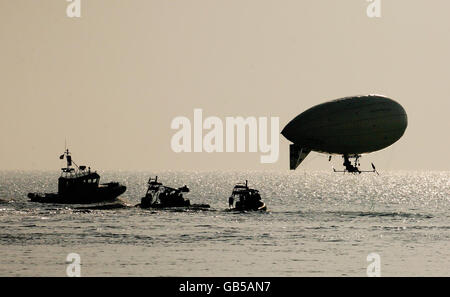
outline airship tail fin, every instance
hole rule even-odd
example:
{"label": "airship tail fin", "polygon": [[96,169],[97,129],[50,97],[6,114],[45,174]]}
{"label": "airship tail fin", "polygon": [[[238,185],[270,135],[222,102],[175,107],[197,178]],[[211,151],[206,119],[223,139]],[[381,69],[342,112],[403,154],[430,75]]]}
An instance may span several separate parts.
{"label": "airship tail fin", "polygon": [[300,147],[300,146],[291,143],[290,148],[290,170],[295,170],[311,151],[310,149]]}

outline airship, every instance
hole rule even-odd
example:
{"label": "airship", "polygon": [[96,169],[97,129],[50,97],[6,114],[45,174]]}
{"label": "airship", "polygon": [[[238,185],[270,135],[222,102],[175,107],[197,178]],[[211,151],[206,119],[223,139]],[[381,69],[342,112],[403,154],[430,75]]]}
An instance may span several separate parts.
{"label": "airship", "polygon": [[[349,172],[353,173],[370,172],[377,172],[372,162],[372,171],[363,171],[358,168],[361,155],[381,150],[393,144],[402,137],[407,127],[408,122],[406,112],[402,106],[394,100],[382,95],[363,95],[342,98],[326,102],[312,107],[298,115],[285,126],[281,133],[284,137],[290,141],[290,169],[295,170],[311,151],[328,154],[331,161],[331,155],[342,155],[344,168],[342,171],[336,171],[333,167],[334,172]],[[349,161],[354,158],[354,165]]]}

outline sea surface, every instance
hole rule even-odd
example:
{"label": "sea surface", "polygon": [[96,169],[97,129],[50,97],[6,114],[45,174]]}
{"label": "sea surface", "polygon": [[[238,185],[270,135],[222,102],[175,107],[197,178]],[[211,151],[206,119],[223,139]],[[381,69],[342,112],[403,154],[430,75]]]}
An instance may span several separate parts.
{"label": "sea surface", "polygon": [[[0,276],[65,276],[69,263],[66,259],[69,252],[81,255],[81,276],[367,276],[368,254],[377,253],[380,257],[380,276],[450,276],[450,172],[383,172],[378,176],[374,174],[355,175],[305,171],[285,172],[100,172],[103,182],[115,180],[125,184],[128,190],[120,198],[129,207],[108,210],[78,209],[79,205],[43,204],[28,202],[27,192],[56,192],[58,172],[35,172],[1,171],[0,176]],[[192,191],[185,196],[193,203],[208,203],[212,209],[205,211],[183,210],[145,210],[133,207],[145,193],[148,177],[156,175],[166,185],[177,187],[187,184]],[[234,184],[249,179],[249,186],[259,189],[263,200],[268,206],[268,212],[226,212],[229,197]]]}

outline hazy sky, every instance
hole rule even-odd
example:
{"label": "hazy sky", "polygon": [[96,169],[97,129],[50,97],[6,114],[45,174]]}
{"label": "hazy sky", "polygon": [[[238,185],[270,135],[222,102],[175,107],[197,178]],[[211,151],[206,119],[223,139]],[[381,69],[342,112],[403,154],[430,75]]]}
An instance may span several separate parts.
{"label": "hazy sky", "polygon": [[[299,113],[314,105],[344,96],[373,93],[384,94],[399,102],[408,114],[409,125],[403,137],[395,144],[381,151],[364,156],[362,166],[375,162],[379,170],[408,169],[450,170],[449,137],[450,123],[450,1],[382,0],[382,18],[369,18],[366,14],[367,1],[363,0],[289,0],[81,0],[81,18],[67,18],[65,9],[69,3],[64,0],[0,0],[0,169],[58,169],[61,164],[58,157],[63,151],[66,138],[76,162],[98,169],[153,170],[199,169],[205,170],[255,169],[284,170],[289,169],[288,142],[280,134],[280,158],[276,164],[259,164],[260,153],[173,153],[169,142],[175,131],[170,128],[172,118],[186,116],[193,120],[193,108],[203,108],[204,117],[216,116],[224,120],[226,116],[276,116],[280,118],[280,129]],[[327,156],[311,153],[299,169],[330,169]],[[334,165],[343,163],[337,157]]]}

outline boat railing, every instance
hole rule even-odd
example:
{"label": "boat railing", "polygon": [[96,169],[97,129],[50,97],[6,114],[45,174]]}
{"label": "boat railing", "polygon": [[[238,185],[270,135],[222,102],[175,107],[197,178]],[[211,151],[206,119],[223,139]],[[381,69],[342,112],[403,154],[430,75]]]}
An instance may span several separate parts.
{"label": "boat railing", "polygon": [[86,176],[93,173],[96,173],[96,171],[63,171],[61,175],[62,177],[67,178],[76,178]]}

